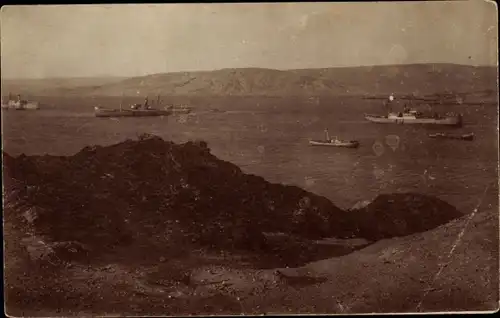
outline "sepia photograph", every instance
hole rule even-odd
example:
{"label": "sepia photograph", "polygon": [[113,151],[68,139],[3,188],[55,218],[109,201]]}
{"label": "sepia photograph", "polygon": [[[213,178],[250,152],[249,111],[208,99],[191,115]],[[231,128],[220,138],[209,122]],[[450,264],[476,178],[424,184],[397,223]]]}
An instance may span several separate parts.
{"label": "sepia photograph", "polygon": [[430,1],[118,4],[8,5],[1,7],[1,84],[4,275],[4,313],[11,317],[272,315],[423,313],[493,313],[499,310],[499,109],[498,86],[498,6],[490,0]]}

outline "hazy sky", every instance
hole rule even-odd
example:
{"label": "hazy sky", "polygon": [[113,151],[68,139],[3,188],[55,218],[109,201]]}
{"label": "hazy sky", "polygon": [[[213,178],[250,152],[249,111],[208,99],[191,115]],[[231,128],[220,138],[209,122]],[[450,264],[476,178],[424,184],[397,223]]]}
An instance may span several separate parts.
{"label": "hazy sky", "polygon": [[282,69],[431,62],[440,62],[479,65],[497,65],[497,11],[495,3],[477,0],[455,2],[389,3],[336,3],[208,4],[112,5],[4,6],[1,12],[1,57],[2,77],[34,78],[84,76],[127,76],[176,71],[205,70],[242,67],[258,67]]}

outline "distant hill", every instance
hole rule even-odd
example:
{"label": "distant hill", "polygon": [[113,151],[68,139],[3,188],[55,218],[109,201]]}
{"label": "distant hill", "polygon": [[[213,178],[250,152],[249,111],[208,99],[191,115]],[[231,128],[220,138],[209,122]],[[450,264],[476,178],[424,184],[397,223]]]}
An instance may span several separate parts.
{"label": "distant hill", "polygon": [[10,93],[15,94],[40,95],[42,96],[55,94],[59,94],[76,89],[74,88],[100,86],[124,80],[126,78],[120,77],[82,77],[80,78],[57,78],[35,79],[2,79],[1,85],[2,87],[2,96],[8,95]]}
{"label": "distant hill", "polygon": [[397,65],[285,70],[278,70],[258,68],[224,69],[212,71],[164,73],[123,79],[110,79],[66,80],[31,83],[27,83],[26,89],[22,87],[22,82],[3,81],[1,85],[7,89],[27,90],[32,89],[44,95],[75,95],[114,96],[159,95],[240,96],[256,96],[361,95],[399,93],[430,94],[438,92],[465,92],[477,90],[492,89],[496,87],[497,67],[479,67],[450,64],[412,64],[410,65]]}

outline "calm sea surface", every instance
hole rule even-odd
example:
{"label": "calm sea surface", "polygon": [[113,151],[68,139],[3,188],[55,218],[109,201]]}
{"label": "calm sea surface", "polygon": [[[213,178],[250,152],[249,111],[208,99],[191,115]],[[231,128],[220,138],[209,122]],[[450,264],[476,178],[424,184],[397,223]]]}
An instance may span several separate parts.
{"label": "calm sea surface", "polygon": [[[142,133],[151,133],[176,142],[200,139],[207,141],[214,155],[240,166],[245,172],[264,176],[268,181],[299,186],[330,199],[339,207],[348,208],[362,200],[370,200],[380,193],[414,191],[435,195],[453,204],[465,213],[472,211],[478,204],[483,193],[487,191],[480,209],[498,208],[498,108],[494,106],[455,106],[437,111],[456,111],[464,114],[465,125],[461,128],[425,127],[373,124],[364,120],[363,113],[379,113],[383,111],[380,102],[349,98],[319,98],[305,99],[283,98],[201,98],[188,100],[176,98],[176,102],[188,103],[196,108],[194,113],[188,116],[113,119],[95,118],[92,111],[95,105],[118,107],[120,98],[43,98],[44,108],[39,111],[2,111],[4,150],[12,155],[27,154],[42,154],[69,155],[77,152],[86,145],[107,145],[133,138]],[[357,149],[309,147],[308,138],[323,138],[325,128],[329,129],[330,135],[342,138],[359,140],[362,145]],[[475,132],[475,141],[434,140],[427,137],[428,133],[442,131],[460,133]],[[215,107],[223,112],[210,112]],[[126,100],[127,105],[136,100]]]}

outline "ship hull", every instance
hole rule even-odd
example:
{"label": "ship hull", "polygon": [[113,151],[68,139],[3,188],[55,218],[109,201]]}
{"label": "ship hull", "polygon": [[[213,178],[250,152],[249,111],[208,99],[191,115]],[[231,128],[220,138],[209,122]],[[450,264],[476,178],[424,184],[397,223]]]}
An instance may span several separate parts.
{"label": "ship hull", "polygon": [[409,124],[432,125],[439,125],[456,126],[460,126],[462,122],[460,117],[433,118],[390,118],[382,116],[372,115],[365,115],[365,119],[371,122],[385,124]]}
{"label": "ship hull", "polygon": [[171,111],[165,110],[115,110],[99,109],[95,111],[95,117],[150,117],[167,116],[171,114]]}
{"label": "ship hull", "polygon": [[1,108],[5,110],[38,110],[39,108],[39,104],[36,102],[29,102],[25,104],[14,103],[4,104],[2,104]]}
{"label": "ship hull", "polygon": [[359,146],[359,142],[355,141],[337,142],[333,142],[317,140],[310,140],[308,145],[315,146],[335,147],[348,148],[356,148]]}

